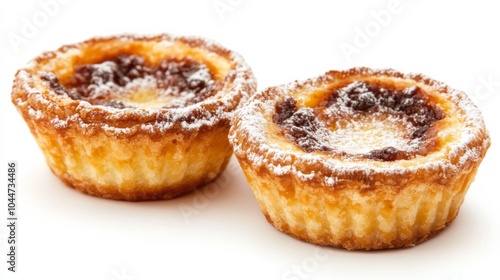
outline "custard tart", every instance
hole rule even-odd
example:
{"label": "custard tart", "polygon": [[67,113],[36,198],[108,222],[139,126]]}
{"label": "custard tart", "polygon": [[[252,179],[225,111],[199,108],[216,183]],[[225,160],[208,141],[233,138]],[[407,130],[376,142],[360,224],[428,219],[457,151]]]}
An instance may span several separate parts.
{"label": "custard tart", "polygon": [[364,68],[354,68],[346,71],[330,71],[321,76],[303,81],[268,88],[259,92],[250,99],[249,104],[237,112],[230,131],[230,143],[265,217],[277,229],[302,240],[317,244],[353,249],[370,250],[413,246],[422,242],[445,228],[457,215],[466,193],[490,145],[490,139],[480,112],[466,94],[420,74],[404,74],[391,69],[379,70]]}
{"label": "custard tart", "polygon": [[16,73],[12,93],[12,101],[26,122],[44,155],[52,172],[68,185],[87,194],[110,199],[135,201],[163,199],[169,199],[191,191],[215,179],[225,168],[232,154],[232,150],[227,138],[233,111],[256,91],[256,81],[251,70],[240,55],[217,44],[201,38],[176,36],[164,34],[154,36],[124,35],[96,38],[41,54]]}

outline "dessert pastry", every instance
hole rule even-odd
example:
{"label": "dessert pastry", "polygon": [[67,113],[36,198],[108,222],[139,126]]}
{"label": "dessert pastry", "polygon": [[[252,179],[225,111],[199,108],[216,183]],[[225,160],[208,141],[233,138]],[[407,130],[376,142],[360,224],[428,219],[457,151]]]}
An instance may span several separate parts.
{"label": "dessert pastry", "polygon": [[267,220],[278,229],[295,237],[313,243],[346,248],[368,250],[412,246],[427,239],[447,226],[456,216],[466,193],[490,144],[490,140],[480,112],[464,93],[421,75],[407,75],[391,70],[373,70],[365,68],[355,68],[347,71],[331,71],[314,79],[268,88],[258,93],[235,116],[230,133],[230,141],[239,162]]}
{"label": "dessert pastry", "polygon": [[232,153],[227,137],[232,112],[256,90],[256,81],[250,69],[241,56],[214,43],[198,38],[165,35],[153,36],[124,35],[115,37],[95,38],[81,43],[64,46],[57,50],[44,53],[37,57],[25,68],[18,71],[15,77],[12,94],[12,101],[26,122],[45,156],[49,167],[66,184],[88,194],[105,198],[134,201],[172,198],[193,190],[213,180],[224,170]]}

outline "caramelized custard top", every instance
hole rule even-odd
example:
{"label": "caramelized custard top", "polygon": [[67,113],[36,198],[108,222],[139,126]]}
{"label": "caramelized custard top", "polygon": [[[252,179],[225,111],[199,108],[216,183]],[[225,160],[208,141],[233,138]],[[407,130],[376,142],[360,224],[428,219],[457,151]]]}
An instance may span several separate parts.
{"label": "caramelized custard top", "polygon": [[154,66],[148,66],[142,57],[133,55],[120,55],[109,60],[94,64],[77,65],[73,75],[67,83],[61,84],[56,76],[52,73],[45,73],[41,76],[57,94],[66,95],[75,100],[83,100],[95,105],[109,106],[116,108],[131,108],[135,107],[144,108],[175,108],[188,106],[203,101],[217,92],[218,83],[214,81],[212,74],[206,65],[198,63],[188,58],[180,59],[166,59]]}
{"label": "caramelized custard top", "polygon": [[409,159],[419,155],[425,155],[435,147],[435,129],[431,129],[436,122],[445,117],[442,111],[437,107],[432,105],[425,93],[418,87],[409,87],[399,90],[368,82],[354,82],[325,94],[325,99],[313,108],[299,108],[295,99],[289,97],[278,103],[275,108],[276,112],[272,119],[280,128],[280,132],[283,136],[306,152],[319,152],[335,153],[345,156],[364,158],[382,161],[391,161]]}

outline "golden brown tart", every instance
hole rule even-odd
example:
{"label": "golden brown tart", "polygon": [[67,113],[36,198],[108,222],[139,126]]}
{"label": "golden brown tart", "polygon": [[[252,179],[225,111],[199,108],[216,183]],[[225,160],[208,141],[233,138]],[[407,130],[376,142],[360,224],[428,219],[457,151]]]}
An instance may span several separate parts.
{"label": "golden brown tart", "polygon": [[172,198],[193,190],[213,180],[224,170],[232,153],[227,137],[232,112],[256,90],[256,82],[252,72],[240,55],[204,39],[166,35],[150,36],[122,35],[112,37],[91,39],[81,43],[64,46],[55,51],[46,52],[37,57],[25,68],[18,71],[15,77],[12,94],[12,101],[22,115],[45,156],[50,169],[65,183],[85,193],[106,198],[135,201]]}
{"label": "golden brown tart", "polygon": [[267,220],[278,229],[300,239],[313,243],[353,249],[379,249],[412,246],[427,239],[447,226],[456,216],[466,193],[490,144],[490,140],[480,112],[464,93],[422,75],[406,75],[393,70],[373,70],[365,68],[357,68],[344,71],[331,71],[317,78],[268,88],[256,94],[246,106],[238,111],[230,132],[230,141],[241,166]]}

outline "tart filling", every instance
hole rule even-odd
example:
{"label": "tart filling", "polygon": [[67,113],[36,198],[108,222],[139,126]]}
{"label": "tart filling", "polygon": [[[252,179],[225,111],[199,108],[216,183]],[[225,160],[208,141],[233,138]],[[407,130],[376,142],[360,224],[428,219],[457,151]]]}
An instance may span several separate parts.
{"label": "tart filling", "polygon": [[216,90],[220,89],[221,83],[214,81],[212,74],[206,65],[198,63],[188,58],[181,59],[165,59],[155,66],[148,66],[142,57],[134,55],[120,55],[112,59],[93,64],[78,65],[73,75],[66,84],[62,85],[53,73],[45,73],[40,77],[49,83],[50,87],[58,94],[68,96],[75,100],[84,100],[93,105],[102,105],[121,109],[126,108],[176,108],[189,106],[204,100],[215,94]]}
{"label": "tart filling", "polygon": [[306,152],[319,151],[330,153],[343,157],[351,157],[390,161],[413,158],[417,155],[426,155],[435,145],[435,132],[431,129],[434,124],[445,117],[441,109],[429,103],[427,96],[416,86],[408,87],[401,90],[396,90],[377,85],[364,82],[353,82],[345,86],[327,91],[316,106],[298,108],[296,100],[291,96],[276,104],[273,121],[282,128],[280,134],[300,147]]}

